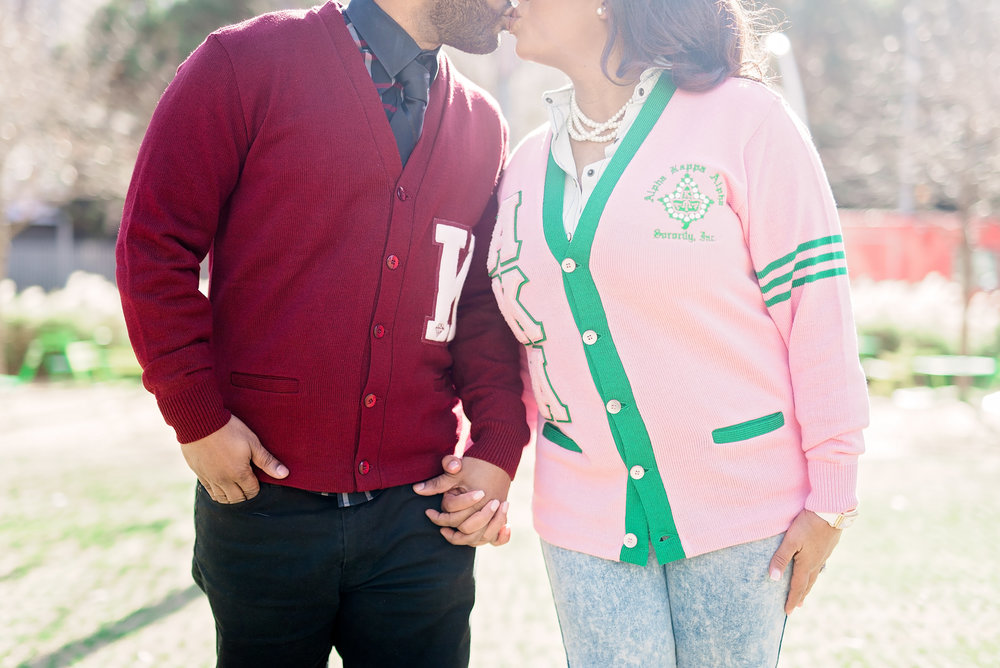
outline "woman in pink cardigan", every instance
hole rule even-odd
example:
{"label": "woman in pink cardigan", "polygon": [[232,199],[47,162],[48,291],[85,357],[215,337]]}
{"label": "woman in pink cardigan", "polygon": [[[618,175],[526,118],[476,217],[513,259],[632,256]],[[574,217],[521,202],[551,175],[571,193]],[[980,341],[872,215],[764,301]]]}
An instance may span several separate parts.
{"label": "woman in pink cardigan", "polygon": [[868,414],[865,382],[858,360],[841,232],[831,191],[807,131],[777,94],[756,80],[752,54],[759,39],[740,0],[522,0],[509,22],[520,57],[561,69],[572,84],[544,95],[551,121],[523,141],[505,169],[489,263],[495,294],[508,323],[524,346],[539,416],[534,511],[569,661],[572,666],[775,666],[787,616],[806,596],[856,510],[856,473]]}

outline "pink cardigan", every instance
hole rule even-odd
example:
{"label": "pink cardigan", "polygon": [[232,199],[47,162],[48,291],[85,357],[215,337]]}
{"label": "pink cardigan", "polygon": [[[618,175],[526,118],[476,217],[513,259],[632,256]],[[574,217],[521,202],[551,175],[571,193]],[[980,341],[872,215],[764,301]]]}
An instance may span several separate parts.
{"label": "pink cardigan", "polygon": [[777,95],[762,85],[735,78],[704,94],[676,91],[664,76],[615,154],[590,199],[571,242],[563,230],[561,197],[565,175],[550,158],[551,129],[544,128],[525,139],[510,161],[500,187],[500,210],[490,249],[489,268],[502,313],[526,350],[534,395],[540,409],[534,500],[535,527],[546,542],[605,558],[645,564],[651,542],[661,563],[775,535],[785,530],[803,507],[818,511],[842,511],[855,507],[857,462],[868,417],[866,383],[859,364],[841,234],[834,202],[817,154],[806,132]]}

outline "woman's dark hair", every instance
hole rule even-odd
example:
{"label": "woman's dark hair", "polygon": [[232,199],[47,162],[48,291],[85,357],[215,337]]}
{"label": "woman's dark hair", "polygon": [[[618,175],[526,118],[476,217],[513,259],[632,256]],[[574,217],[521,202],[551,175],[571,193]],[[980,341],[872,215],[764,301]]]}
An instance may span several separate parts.
{"label": "woman's dark hair", "polygon": [[[693,91],[709,90],[731,76],[763,80],[765,69],[760,44],[766,25],[763,11],[746,5],[743,0],[605,0],[610,20],[610,37],[602,55],[602,68],[609,78],[623,80],[635,79],[647,67],[666,64],[671,70],[677,88]],[[620,49],[621,61],[613,78],[608,71],[608,60],[616,48]]]}

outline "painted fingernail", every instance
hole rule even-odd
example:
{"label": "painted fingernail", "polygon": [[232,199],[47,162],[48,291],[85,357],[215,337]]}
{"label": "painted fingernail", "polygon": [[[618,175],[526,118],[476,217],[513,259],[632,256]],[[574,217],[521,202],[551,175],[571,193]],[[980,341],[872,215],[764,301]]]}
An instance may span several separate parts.
{"label": "painted fingernail", "polygon": [[781,579],[782,575],[781,571],[775,567],[770,570],[770,579],[773,581],[778,581]]}
{"label": "painted fingernail", "polygon": [[499,507],[500,505],[500,501],[495,499],[489,504],[489,506],[491,511],[495,512]]}
{"label": "painted fingernail", "polygon": [[485,496],[485,492],[482,490],[478,490],[473,493],[473,500],[477,501],[481,499]]}
{"label": "painted fingernail", "polygon": [[501,505],[501,511],[505,513],[508,511],[509,507],[509,503],[508,501],[504,501]]}

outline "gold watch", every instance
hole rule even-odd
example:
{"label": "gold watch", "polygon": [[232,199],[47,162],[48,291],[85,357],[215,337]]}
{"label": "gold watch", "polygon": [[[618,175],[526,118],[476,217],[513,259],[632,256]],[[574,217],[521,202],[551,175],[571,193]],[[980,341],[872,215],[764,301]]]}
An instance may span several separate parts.
{"label": "gold watch", "polygon": [[825,521],[832,527],[836,529],[844,529],[852,525],[858,516],[858,509],[851,510],[839,513],[820,512],[812,511],[818,516]]}

